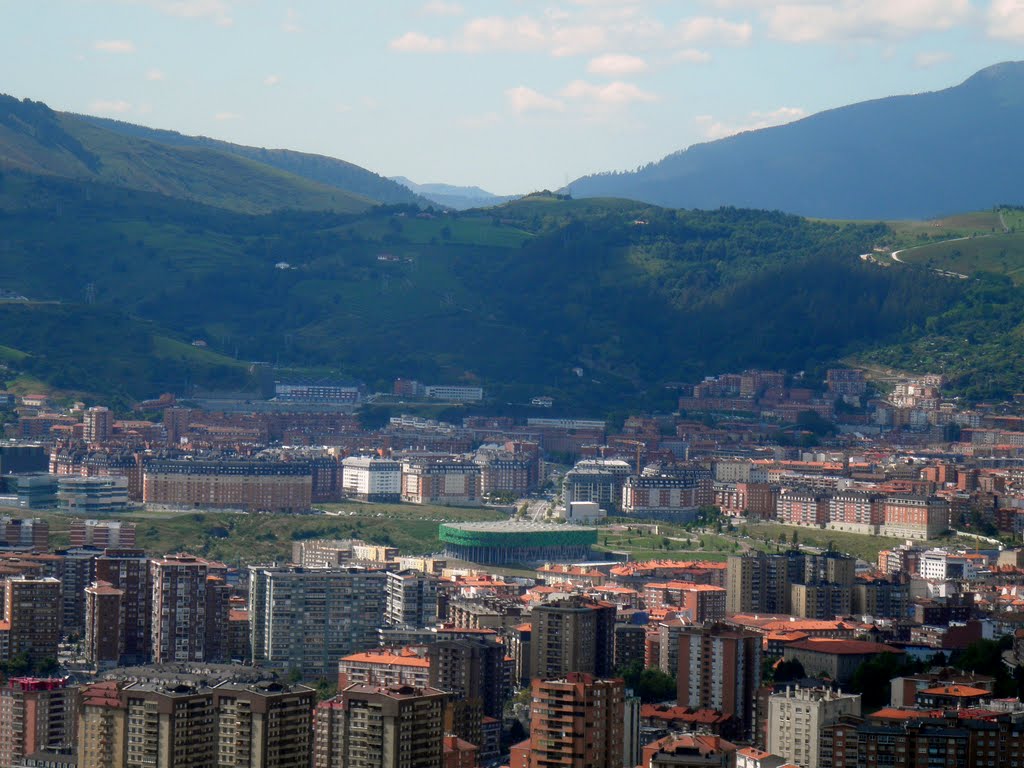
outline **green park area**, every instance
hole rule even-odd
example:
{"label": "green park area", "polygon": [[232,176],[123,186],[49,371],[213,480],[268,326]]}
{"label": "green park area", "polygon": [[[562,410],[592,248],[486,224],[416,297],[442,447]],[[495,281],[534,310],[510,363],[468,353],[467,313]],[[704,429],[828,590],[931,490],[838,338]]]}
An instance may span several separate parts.
{"label": "green park area", "polygon": [[[233,564],[243,564],[285,560],[290,557],[292,542],[315,538],[361,538],[371,543],[398,547],[403,554],[427,554],[439,552],[438,527],[441,522],[459,522],[504,519],[508,515],[500,510],[410,505],[364,504],[356,502],[324,505],[325,514],[294,515],[290,514],[248,514],[220,511],[132,511],[115,518],[137,523],[137,546],[153,553],[166,553],[183,551]],[[65,546],[69,543],[70,517],[57,512],[33,512],[32,515],[49,521],[53,546]],[[24,509],[9,511],[23,516]]]}

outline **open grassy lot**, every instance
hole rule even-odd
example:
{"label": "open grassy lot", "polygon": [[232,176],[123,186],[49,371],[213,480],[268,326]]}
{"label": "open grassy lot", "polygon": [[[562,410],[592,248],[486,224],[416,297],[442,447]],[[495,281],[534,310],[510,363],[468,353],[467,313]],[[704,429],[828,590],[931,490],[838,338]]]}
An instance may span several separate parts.
{"label": "open grassy lot", "polygon": [[[904,541],[899,539],[785,525],[774,523],[749,523],[746,527],[754,545],[761,549],[774,549],[774,543],[779,541],[781,536],[788,542],[792,542],[792,537],[795,531],[799,543],[826,549],[831,542],[837,550],[856,556],[871,563],[877,563],[878,551],[900,545]],[[765,537],[769,540],[768,545],[764,541]]]}
{"label": "open grassy lot", "polygon": [[[491,509],[467,509],[427,506],[348,503],[330,506],[331,511],[344,510],[344,514],[328,515],[245,514],[213,511],[173,512],[155,510],[132,511],[117,518],[137,522],[138,546],[154,553],[185,551],[235,564],[284,560],[290,557],[292,541],[315,538],[360,538],[373,543],[397,546],[403,554],[430,554],[441,548],[437,537],[439,522],[451,521],[498,520],[508,516],[503,512]],[[71,518],[56,512],[32,513],[50,522],[54,546],[67,545]]]}
{"label": "open grassy lot", "polygon": [[[667,559],[724,560],[729,554],[740,551],[741,546],[737,540],[725,534],[704,533],[687,530],[680,526],[658,523],[659,531],[657,535],[638,530],[612,530],[608,527],[598,528],[598,542],[595,549],[600,552],[628,552],[633,560]],[[628,521],[616,520],[612,524],[628,526]]]}

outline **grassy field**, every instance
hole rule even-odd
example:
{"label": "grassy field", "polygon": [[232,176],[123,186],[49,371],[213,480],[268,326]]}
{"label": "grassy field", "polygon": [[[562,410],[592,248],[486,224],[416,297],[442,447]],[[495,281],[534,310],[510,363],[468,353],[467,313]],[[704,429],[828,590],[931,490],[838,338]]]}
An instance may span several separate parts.
{"label": "grassy field", "polygon": [[[838,550],[855,556],[871,563],[877,562],[878,551],[903,544],[903,540],[892,538],[784,525],[776,523],[750,523],[745,526],[753,540],[751,543],[761,549],[774,549],[774,543],[779,541],[781,536],[790,542],[795,531],[799,543],[826,549],[830,543]],[[768,543],[764,541],[767,537]]]}
{"label": "grassy field", "polygon": [[19,362],[28,357],[27,353],[8,346],[0,345],[0,361],[11,362]]}
{"label": "grassy field", "polygon": [[729,554],[740,551],[740,546],[736,540],[726,535],[691,532],[679,526],[659,523],[659,533],[655,535],[640,531],[614,531],[603,528],[598,529],[598,543],[595,549],[602,552],[628,552],[633,560],[668,559],[724,560]]}
{"label": "grassy field", "polygon": [[932,244],[913,248],[902,253],[900,257],[905,262],[926,266],[930,268],[970,275],[980,272],[988,272],[1010,276],[1018,284],[1024,281],[1024,232],[1018,233],[999,234]]}
{"label": "grassy field", "polygon": [[[453,244],[496,247],[519,248],[532,234],[514,226],[504,225],[495,225],[491,217],[479,215],[463,215],[458,217],[440,216],[430,219],[420,219],[415,217],[369,218],[359,220],[352,228],[362,237],[377,240],[384,240],[390,234],[400,234],[406,242],[405,249],[399,246],[397,253],[401,253],[410,245],[446,242]],[[387,252],[386,246],[382,251]]]}
{"label": "grassy field", "polygon": [[895,240],[894,247],[906,247],[933,241],[980,234],[991,234],[1002,232],[1003,226],[996,211],[983,211],[962,214],[929,221],[897,221],[888,223],[894,234]]}
{"label": "grassy field", "polygon": [[[253,515],[215,511],[173,512],[155,510],[133,511],[116,518],[137,523],[138,546],[156,554],[184,551],[234,564],[241,564],[284,560],[290,557],[292,541],[314,538],[360,538],[372,543],[397,546],[403,554],[430,554],[442,549],[437,537],[439,523],[450,521],[498,520],[506,517],[505,513],[491,509],[467,509],[429,506],[346,503],[341,505],[326,505],[330,511],[346,513],[337,515],[295,515],[273,514]],[[49,521],[54,546],[67,545],[71,518],[55,512],[32,513]]]}

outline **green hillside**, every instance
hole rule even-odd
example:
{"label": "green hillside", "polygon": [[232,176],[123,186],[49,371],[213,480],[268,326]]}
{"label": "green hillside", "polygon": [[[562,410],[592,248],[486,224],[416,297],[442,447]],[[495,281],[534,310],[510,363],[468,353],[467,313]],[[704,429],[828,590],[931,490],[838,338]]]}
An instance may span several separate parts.
{"label": "green hillside", "polygon": [[115,134],[147,140],[174,147],[203,148],[242,157],[318,183],[385,204],[411,204],[429,207],[432,203],[401,184],[348,162],[331,157],[282,149],[270,149],[244,146],[201,136],[187,136],[174,131],[149,128],[121,121],[84,115],[63,115],[64,119],[93,125]]}
{"label": "green hillside", "polygon": [[41,103],[17,100],[0,94],[0,167],[28,172],[95,181],[248,213],[258,213],[287,208],[313,209],[352,212],[365,210],[375,203],[370,198],[344,191],[235,154],[201,147],[179,147],[115,133],[73,116],[59,115]]}
{"label": "green hillside", "polygon": [[[153,141],[141,133],[53,112],[41,104],[0,97],[0,288],[31,301],[0,303],[0,358],[11,379],[91,392],[126,402],[170,390],[184,395],[194,387],[234,388],[246,385],[249,360],[363,380],[383,390],[394,376],[483,384],[498,403],[513,405],[547,393],[566,411],[602,411],[635,405],[671,407],[674,395],[661,384],[754,366],[808,371],[813,378],[836,359],[853,357],[898,368],[945,372],[970,397],[1004,396],[1020,389],[1017,359],[1024,359],[1024,295],[1017,286],[1020,212],[1011,208],[923,223],[851,223],[809,220],[776,212],[723,208],[714,211],[674,210],[617,198],[576,199],[544,192],[485,210],[439,213],[408,204],[371,207],[370,201],[206,143]],[[885,248],[904,248],[903,263],[884,259]],[[968,280],[942,274],[962,269]]]}
{"label": "green hillside", "polygon": [[[46,382],[142,397],[167,388],[181,393],[188,384],[234,382],[245,373],[234,358],[332,370],[384,388],[394,375],[438,381],[480,381],[503,402],[520,402],[545,392],[567,405],[607,409],[610,402],[663,400],[659,382],[758,365],[796,369],[813,367],[882,342],[890,342],[954,303],[966,287],[917,269],[882,270],[855,257],[890,235],[882,225],[837,225],[755,210],[673,211],[621,200],[574,201],[539,194],[492,210],[434,215],[410,206],[379,207],[359,214],[299,211],[252,216],[116,186],[8,172],[0,180],[0,287],[25,295],[57,316],[54,328],[30,318],[25,307],[11,309],[0,343],[31,355],[13,366]],[[180,356],[192,339],[202,339],[222,358]],[[26,324],[48,329],[44,336],[19,331]],[[119,329],[104,335],[104,321]]]}

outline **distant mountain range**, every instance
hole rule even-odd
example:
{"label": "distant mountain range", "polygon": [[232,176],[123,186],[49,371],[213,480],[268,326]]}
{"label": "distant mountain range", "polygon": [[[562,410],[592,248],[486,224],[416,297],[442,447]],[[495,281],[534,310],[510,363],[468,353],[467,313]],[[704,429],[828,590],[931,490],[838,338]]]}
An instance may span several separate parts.
{"label": "distant mountain range", "polygon": [[464,210],[483,207],[492,207],[516,199],[521,196],[499,196],[475,186],[461,186],[439,183],[418,184],[403,176],[395,176],[390,179],[423,197],[439,205],[456,210]]}
{"label": "distant mountain range", "polygon": [[1024,203],[1024,153],[1020,149],[1024,128],[1024,62],[1007,62],[986,68],[957,86],[940,91],[879,99],[825,111],[786,125],[749,132],[694,146],[633,172],[599,174],[580,178],[567,187],[575,197],[622,197],[670,207],[711,209],[723,206],[774,209],[806,216],[841,219],[925,219],[962,211],[987,209],[1002,203]]}

